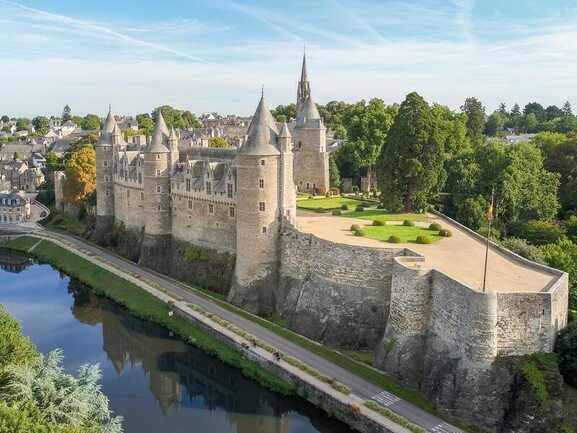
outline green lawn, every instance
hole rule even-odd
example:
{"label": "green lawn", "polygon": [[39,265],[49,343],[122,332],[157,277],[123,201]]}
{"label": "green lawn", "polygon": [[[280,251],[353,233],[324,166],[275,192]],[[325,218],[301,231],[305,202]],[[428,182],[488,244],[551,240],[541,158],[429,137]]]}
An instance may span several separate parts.
{"label": "green lawn", "polygon": [[386,222],[387,221],[402,221],[406,220],[415,221],[427,221],[427,215],[423,214],[417,214],[413,213],[409,214],[405,213],[390,213],[384,210],[378,209],[366,209],[365,211],[359,212],[353,210],[347,212],[343,212],[342,216],[351,218],[355,218],[372,221],[377,220]]}
{"label": "green lawn", "polygon": [[368,238],[383,241],[387,241],[391,235],[395,235],[399,237],[403,243],[415,243],[417,236],[422,235],[427,236],[434,242],[442,238],[437,231],[429,230],[428,228],[416,226],[411,227],[400,224],[388,224],[384,226],[362,226],[361,229],[363,236]]}
{"label": "green lawn", "polygon": [[297,201],[297,208],[319,212],[341,209],[341,206],[345,204],[353,211],[357,205],[362,205],[369,207],[370,206],[375,206],[375,202],[368,202],[346,197],[332,197],[328,198],[322,197],[324,198],[316,198],[300,200]]}

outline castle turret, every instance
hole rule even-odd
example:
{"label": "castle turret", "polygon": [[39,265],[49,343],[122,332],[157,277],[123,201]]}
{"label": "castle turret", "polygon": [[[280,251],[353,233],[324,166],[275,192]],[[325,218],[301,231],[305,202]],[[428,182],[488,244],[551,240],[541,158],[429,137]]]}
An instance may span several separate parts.
{"label": "castle turret", "polygon": [[296,221],[296,190],[293,175],[293,159],[292,138],[286,121],[283,125],[278,138],[281,155],[280,186],[279,194],[280,196],[279,200],[282,217],[288,219],[293,225]]}
{"label": "castle turret", "polygon": [[249,128],[247,140],[239,150],[235,160],[237,171],[237,254],[233,284],[229,297],[232,302],[256,313],[271,314],[275,304],[274,288],[276,284],[278,272],[278,256],[277,247],[282,214],[281,201],[281,190],[282,178],[280,139],[275,122],[262,96]]}
{"label": "castle turret", "polygon": [[103,125],[100,137],[95,146],[96,160],[96,182],[97,204],[96,214],[97,218],[97,227],[105,231],[114,221],[114,185],[113,181],[114,167],[114,162],[113,141],[112,134],[117,125],[110,108],[107,117]]}
{"label": "castle turret", "polygon": [[174,174],[175,167],[179,160],[179,149],[178,147],[179,139],[174,128],[172,128],[168,140],[168,148],[170,152],[169,163],[170,161],[170,172]]}
{"label": "castle turret", "polygon": [[163,236],[170,235],[171,231],[170,206],[170,169],[169,162],[170,152],[166,145],[170,134],[164,133],[168,131],[161,112],[159,111],[151,142],[144,152],[143,186],[144,192],[144,210],[145,234],[151,236]]}

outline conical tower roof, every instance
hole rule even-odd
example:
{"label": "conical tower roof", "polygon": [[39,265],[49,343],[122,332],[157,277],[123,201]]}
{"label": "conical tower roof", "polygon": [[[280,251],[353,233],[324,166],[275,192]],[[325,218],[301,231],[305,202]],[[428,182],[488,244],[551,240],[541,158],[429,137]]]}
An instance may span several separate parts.
{"label": "conical tower roof", "polygon": [[157,120],[152,134],[152,138],[149,146],[147,147],[146,152],[151,153],[168,153],[169,151],[167,147],[165,146],[165,142],[169,135],[168,127],[164,121],[161,111],[158,111]]}
{"label": "conical tower roof", "polygon": [[279,135],[279,137],[284,138],[291,138],[292,136],[288,127],[288,123],[284,122],[280,132]]}
{"label": "conical tower roof", "polygon": [[317,107],[310,96],[306,100],[302,109],[297,115],[297,119],[296,126],[299,127],[304,127],[308,121],[313,120],[321,120],[321,117]]}
{"label": "conical tower roof", "polygon": [[109,111],[104,123],[102,131],[104,133],[112,133],[114,129],[117,124],[111,110],[111,107],[109,107]]}
{"label": "conical tower roof", "polygon": [[280,153],[277,147],[277,141],[278,131],[273,117],[264,100],[264,95],[262,95],[258,106],[249,126],[247,136],[247,140],[238,152],[242,154],[265,155],[276,155]]}
{"label": "conical tower roof", "polygon": [[306,53],[307,52],[303,53],[302,69],[301,72],[301,82],[306,82],[308,81],[308,77],[306,59]]}

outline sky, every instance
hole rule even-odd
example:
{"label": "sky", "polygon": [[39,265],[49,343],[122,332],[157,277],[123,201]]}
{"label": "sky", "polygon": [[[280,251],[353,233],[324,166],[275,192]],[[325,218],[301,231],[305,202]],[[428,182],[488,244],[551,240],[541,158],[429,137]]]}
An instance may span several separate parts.
{"label": "sky", "polygon": [[134,114],[151,111],[156,106],[167,104],[196,113],[253,114],[263,86],[269,107],[294,102],[304,46],[306,50],[313,99],[321,105],[332,100],[355,101],[377,97],[388,103],[401,102],[407,94],[415,90],[431,102],[439,102],[457,110],[467,96],[477,96],[491,113],[500,102],[525,104],[532,101],[561,105],[567,100],[577,107],[577,1],[573,0],[291,0],[186,0],[140,1],[0,0],[0,113],[12,116],[58,115],[68,103],[75,115],[94,113],[104,116],[110,103],[117,114]]}

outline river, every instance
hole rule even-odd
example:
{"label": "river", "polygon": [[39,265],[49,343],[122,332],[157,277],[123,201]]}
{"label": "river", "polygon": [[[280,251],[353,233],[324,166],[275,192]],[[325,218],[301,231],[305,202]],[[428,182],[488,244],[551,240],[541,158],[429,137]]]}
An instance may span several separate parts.
{"label": "river", "polygon": [[239,371],[180,341],[163,328],[136,318],[112,301],[96,296],[85,286],[47,265],[35,263],[23,256],[0,250],[0,301],[22,324],[23,332],[31,338],[41,352],[45,353],[56,348],[64,349],[64,368],[74,373],[81,365],[99,363],[103,373],[102,388],[110,400],[110,406],[116,414],[124,416],[124,433],[352,433],[350,429],[301,399],[284,397],[271,392],[241,375]]}

